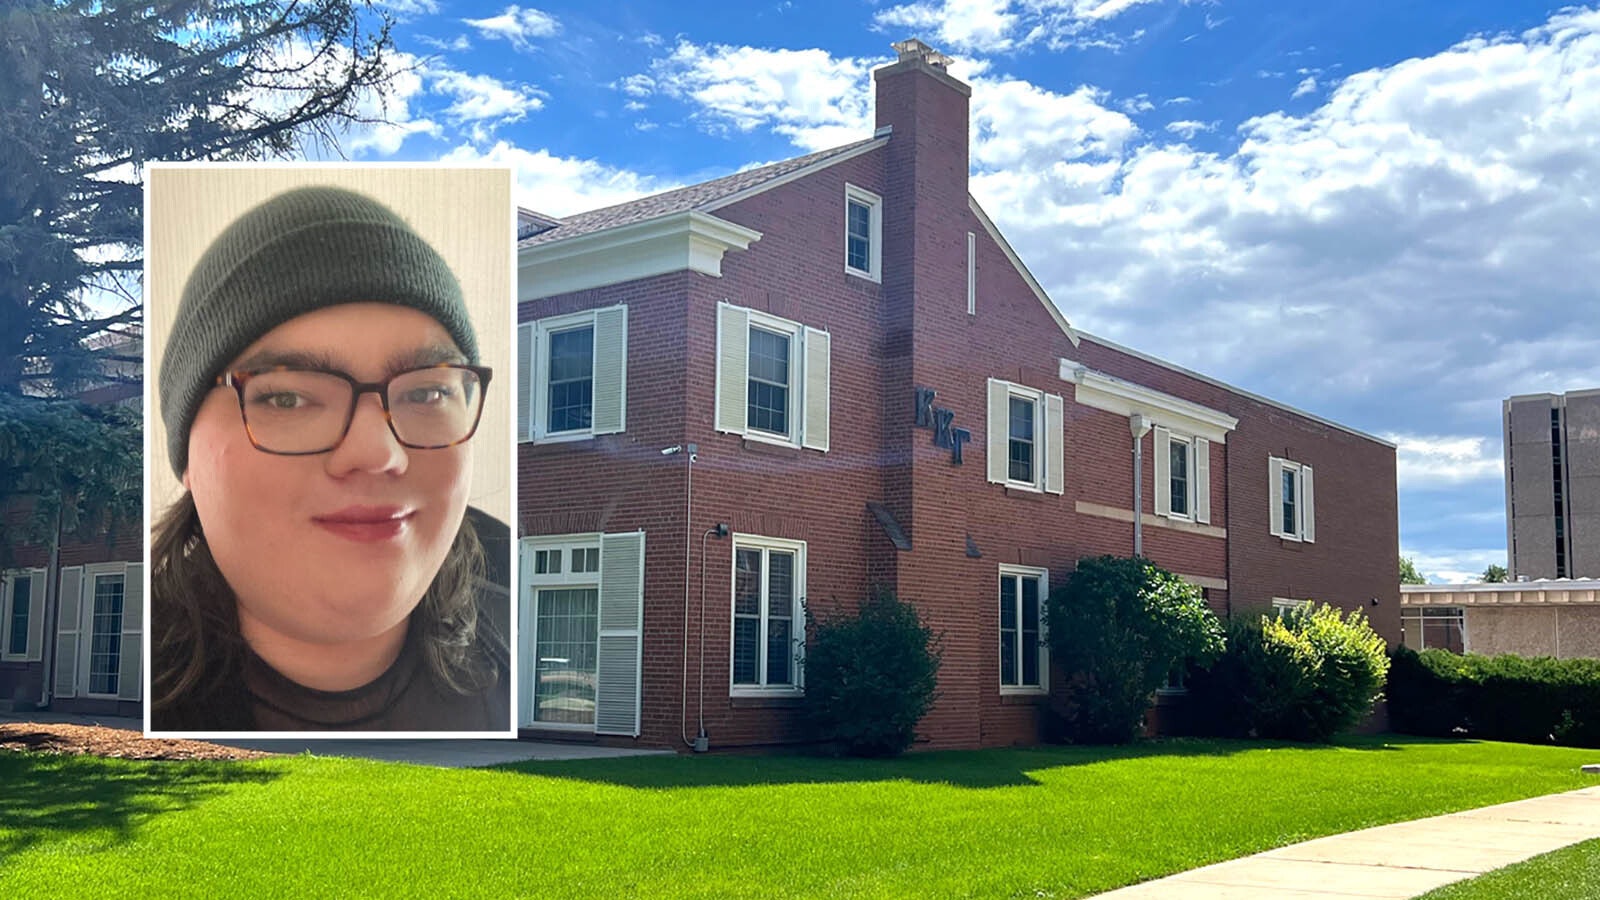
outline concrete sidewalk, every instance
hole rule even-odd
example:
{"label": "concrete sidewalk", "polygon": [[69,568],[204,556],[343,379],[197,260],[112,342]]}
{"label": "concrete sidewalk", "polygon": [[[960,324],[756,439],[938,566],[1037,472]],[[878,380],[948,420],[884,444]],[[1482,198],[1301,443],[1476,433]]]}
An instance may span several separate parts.
{"label": "concrete sidewalk", "polygon": [[[283,754],[310,753],[317,756],[362,758],[445,767],[477,767],[532,760],[568,760],[612,758],[648,755],[673,755],[671,750],[637,750],[582,743],[544,742],[510,739],[464,740],[460,739],[308,739],[217,740],[210,743]],[[138,732],[142,730],[142,720],[124,717],[42,712],[0,712],[0,722],[25,723],[29,722],[95,725]]]}
{"label": "concrete sidewalk", "polygon": [[1413,898],[1446,884],[1465,879],[1589,839],[1600,837],[1600,788],[1596,787],[1321,838],[1097,895],[1095,900],[1350,900],[1354,898]]}

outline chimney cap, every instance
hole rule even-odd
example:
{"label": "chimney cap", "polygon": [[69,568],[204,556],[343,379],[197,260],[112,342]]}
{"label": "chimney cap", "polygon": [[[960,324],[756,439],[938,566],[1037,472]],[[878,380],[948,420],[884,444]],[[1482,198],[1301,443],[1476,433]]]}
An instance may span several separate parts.
{"label": "chimney cap", "polygon": [[952,58],[934,48],[917,38],[911,38],[906,40],[891,43],[891,47],[897,52],[899,62],[914,60],[925,62],[934,67],[943,70],[952,62]]}

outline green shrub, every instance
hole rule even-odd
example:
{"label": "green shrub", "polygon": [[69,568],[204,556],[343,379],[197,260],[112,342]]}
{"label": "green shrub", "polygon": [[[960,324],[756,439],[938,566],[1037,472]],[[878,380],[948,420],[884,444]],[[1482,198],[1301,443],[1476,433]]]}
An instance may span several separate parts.
{"label": "green shrub", "polygon": [[888,592],[882,592],[862,603],[857,614],[819,621],[807,613],[809,636],[804,664],[806,676],[805,716],[816,737],[851,755],[876,757],[897,755],[912,746],[917,725],[933,703],[940,658],[932,632],[922,625],[914,608]]}
{"label": "green shrub", "polygon": [[1064,738],[1083,743],[1121,743],[1137,737],[1155,690],[1163,686],[1172,668],[1188,659],[1205,666],[1223,650],[1221,623],[1205,604],[1199,589],[1143,559],[1104,556],[1082,559],[1064,585],[1049,594],[1047,624],[1053,662],[1067,675],[1066,688],[1051,699]]}
{"label": "green shrub", "polygon": [[1488,656],[1474,654],[1458,655],[1442,650],[1413,651],[1400,647],[1393,655],[1394,666],[1390,678],[1390,706],[1392,726],[1401,732],[1431,735],[1462,735],[1484,739],[1600,747],[1600,660],[1583,658],[1562,660],[1546,657],[1527,658],[1511,654]]}
{"label": "green shrub", "polygon": [[1208,673],[1197,673],[1191,679],[1191,702],[1197,706],[1195,719],[1206,730],[1226,735],[1323,742],[1360,721],[1369,712],[1383,685],[1389,666],[1382,639],[1374,632],[1359,609],[1345,615],[1329,604],[1309,603],[1280,617],[1260,616],[1237,620],[1229,629],[1227,651]]}

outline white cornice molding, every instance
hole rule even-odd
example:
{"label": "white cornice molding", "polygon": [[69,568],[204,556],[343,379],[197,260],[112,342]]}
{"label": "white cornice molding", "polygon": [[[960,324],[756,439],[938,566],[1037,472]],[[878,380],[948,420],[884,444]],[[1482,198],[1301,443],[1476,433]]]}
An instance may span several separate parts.
{"label": "white cornice molding", "polygon": [[1080,363],[1064,358],[1060,360],[1060,377],[1076,385],[1076,401],[1083,405],[1124,416],[1143,414],[1161,426],[1224,444],[1227,434],[1237,426],[1238,419],[1225,413],[1140,385],[1093,370]]}
{"label": "white cornice molding", "polygon": [[721,277],[721,259],[728,250],[743,250],[762,237],[762,233],[697,210],[690,210],[525,248],[518,252],[518,300],[523,301],[630,281],[670,272],[686,270]]}

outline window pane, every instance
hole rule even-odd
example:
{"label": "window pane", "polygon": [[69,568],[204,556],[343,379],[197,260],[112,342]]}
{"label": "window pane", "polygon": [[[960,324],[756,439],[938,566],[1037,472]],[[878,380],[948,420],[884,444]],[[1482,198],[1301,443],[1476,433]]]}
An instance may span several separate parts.
{"label": "window pane", "polygon": [[1298,534],[1299,531],[1295,508],[1296,501],[1295,490],[1297,481],[1295,473],[1286,469],[1282,474],[1282,515],[1281,530],[1288,534]]}
{"label": "window pane", "polygon": [[740,549],[736,555],[735,590],[735,612],[739,615],[760,616],[761,551],[751,549]]}
{"label": "window pane", "polygon": [[787,435],[787,415],[790,380],[790,337],[756,328],[750,329],[748,400],[748,423],[750,428]]}
{"label": "window pane", "polygon": [[759,643],[759,619],[739,617],[735,622],[733,661],[733,683],[738,684],[753,685],[758,683],[757,655]]}
{"label": "window pane", "polygon": [[1014,481],[1031,483],[1035,481],[1033,464],[1035,403],[1031,400],[1012,397],[1010,401],[1009,424],[1009,478]]}
{"label": "window pane", "polygon": [[1183,515],[1188,514],[1188,477],[1187,470],[1188,444],[1173,441],[1169,444],[1170,506],[1172,513]]}
{"label": "window pane", "polygon": [[590,589],[543,590],[537,593],[536,654],[534,716],[537,721],[572,724],[593,724],[596,692],[598,619],[598,590]]}
{"label": "window pane", "polygon": [[793,683],[792,672],[793,664],[792,651],[790,643],[791,619],[769,619],[769,630],[766,650],[767,654],[767,685],[787,685]]}
{"label": "window pane", "polygon": [[1040,623],[1040,579],[1031,577],[1020,579],[1022,592],[1021,603],[1021,633],[1020,638],[1021,662],[1020,685],[1037,686],[1041,683],[1039,675]]}
{"label": "window pane", "polygon": [[549,412],[548,431],[555,432],[588,429],[592,416],[593,361],[593,327],[589,326],[553,333],[550,337],[549,384]]}
{"label": "window pane", "polygon": [[90,671],[89,693],[112,694],[118,692],[118,677],[120,661],[120,644],[124,590],[124,579],[122,575],[100,577],[96,579],[91,636]]}
{"label": "window pane", "polygon": [[847,265],[851,268],[863,271],[870,271],[871,224],[871,207],[867,204],[852,200],[847,203]]}
{"label": "window pane", "polygon": [[1018,608],[1017,585],[1018,580],[1016,576],[1000,576],[1000,652],[1001,684],[1014,686],[1017,682],[1017,616]]}
{"label": "window pane", "polygon": [[12,608],[8,653],[21,655],[27,652],[29,606],[31,599],[31,576],[19,576],[13,580]]}

